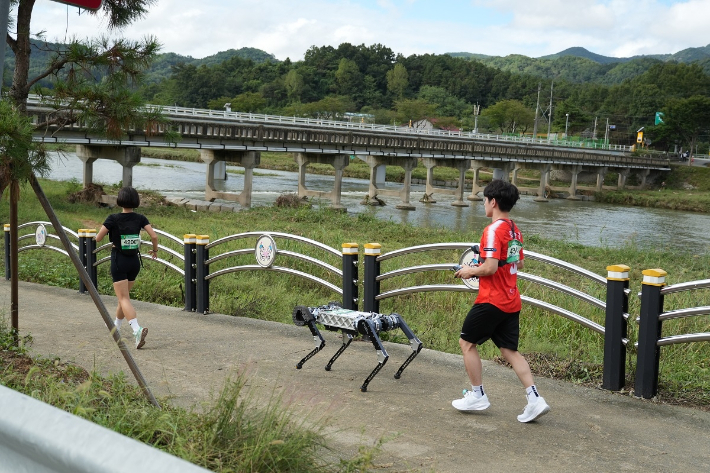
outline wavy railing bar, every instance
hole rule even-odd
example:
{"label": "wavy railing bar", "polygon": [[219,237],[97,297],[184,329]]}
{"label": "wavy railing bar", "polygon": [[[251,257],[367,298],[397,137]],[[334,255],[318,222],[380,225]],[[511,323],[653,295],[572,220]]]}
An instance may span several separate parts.
{"label": "wavy railing bar", "polygon": [[698,280],[685,282],[672,285],[666,286],[661,289],[661,294],[663,295],[675,293],[685,291],[697,289],[710,288],[710,279],[705,279],[703,280]]}
{"label": "wavy railing bar", "polygon": [[546,286],[561,292],[575,297],[601,309],[606,309],[606,302],[600,300],[592,296],[580,291],[560,283],[538,276],[522,272],[518,272],[517,274],[520,279],[537,283],[541,285]]}
{"label": "wavy railing bar", "polygon": [[450,264],[435,264],[425,265],[403,268],[384,273],[376,277],[376,281],[380,281],[394,277],[402,275],[411,274],[421,272],[436,270],[451,270],[454,263]]}
{"label": "wavy railing bar", "polygon": [[522,302],[557,314],[576,322],[603,335],[605,333],[605,329],[603,326],[560,307],[523,295],[521,297]]}
{"label": "wavy railing bar", "polygon": [[439,285],[431,285],[415,286],[388,291],[380,294],[375,297],[376,300],[381,300],[400,295],[421,292],[435,292],[439,291],[462,292],[476,292],[464,285],[445,285],[441,284]]}
{"label": "wavy railing bar", "polygon": [[657,341],[657,346],[665,346],[682,343],[688,343],[706,341],[710,341],[710,332],[705,332],[703,333],[697,333],[681,335],[676,335],[662,338]]}
{"label": "wavy railing bar", "polygon": [[206,280],[212,279],[219,276],[230,273],[235,272],[253,270],[261,270],[278,272],[298,276],[320,284],[336,292],[341,295],[343,294],[342,288],[336,286],[326,281],[306,273],[289,268],[274,266],[266,268],[256,265],[242,265],[223,269],[210,274],[205,277]]}
{"label": "wavy railing bar", "polygon": [[682,318],[701,315],[706,315],[710,314],[710,306],[697,306],[699,307],[694,307],[674,310],[663,313],[658,316],[660,321],[669,320],[678,318]]}
{"label": "wavy railing bar", "polygon": [[342,252],[317,241],[295,235],[278,232],[260,232],[257,231],[253,232],[248,232],[236,234],[221,238],[205,246],[208,249],[227,242],[239,239],[256,236],[269,235],[275,237],[297,241],[311,245],[329,252],[337,257],[342,258]]}

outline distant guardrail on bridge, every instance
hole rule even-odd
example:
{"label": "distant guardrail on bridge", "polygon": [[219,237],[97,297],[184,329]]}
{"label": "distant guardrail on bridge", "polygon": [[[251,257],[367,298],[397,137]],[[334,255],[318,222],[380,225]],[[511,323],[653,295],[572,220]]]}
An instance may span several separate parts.
{"label": "distant guardrail on bridge", "polygon": [[[172,106],[166,106],[147,104],[146,109],[159,110],[167,117],[214,120],[223,120],[239,122],[249,122],[273,124],[278,125],[289,124],[340,130],[351,130],[379,132],[412,135],[466,138],[505,143],[523,143],[556,147],[595,149],[621,152],[625,153],[633,151],[631,146],[619,145],[605,143],[551,139],[543,139],[524,136],[516,136],[433,129],[425,129],[406,126],[357,123],[344,121],[250,113]],[[27,100],[28,110],[47,111],[54,109],[44,104],[39,95],[30,95]]]}

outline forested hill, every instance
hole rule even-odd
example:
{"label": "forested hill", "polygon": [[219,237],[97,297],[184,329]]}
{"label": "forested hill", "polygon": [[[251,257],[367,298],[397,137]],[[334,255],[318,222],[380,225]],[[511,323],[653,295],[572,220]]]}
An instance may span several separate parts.
{"label": "forested hill", "polygon": [[461,52],[448,54],[452,56],[477,61],[507,72],[529,74],[549,79],[561,79],[573,82],[591,82],[603,84],[619,84],[624,80],[633,78],[648,70],[652,65],[663,62],[694,63],[698,64],[706,73],[710,74],[710,45],[703,47],[689,48],[673,54],[663,54],[636,56],[624,58],[608,57],[591,52],[584,48],[578,47],[569,48],[558,53],[537,58],[531,58],[523,55],[491,56]]}

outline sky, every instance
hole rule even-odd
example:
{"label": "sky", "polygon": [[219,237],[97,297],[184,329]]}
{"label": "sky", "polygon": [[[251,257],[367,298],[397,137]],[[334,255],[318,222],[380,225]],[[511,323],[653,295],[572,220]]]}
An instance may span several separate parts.
{"label": "sky", "polygon": [[[163,46],[162,51],[200,58],[230,49],[252,47],[266,51],[279,59],[301,60],[310,46],[336,46],[344,42],[369,45],[380,43],[403,55],[456,52],[466,52],[497,56],[520,54],[531,57],[539,57],[577,46],[605,56],[620,57],[648,54],[671,54],[690,47],[701,47],[710,44],[710,0],[400,0],[157,0],[145,17],[120,32],[121,36],[137,39],[153,34]],[[106,31],[106,22],[77,8],[48,0],[37,0],[33,16],[33,34],[44,30],[45,40],[61,42],[71,37],[83,38],[94,37]]]}

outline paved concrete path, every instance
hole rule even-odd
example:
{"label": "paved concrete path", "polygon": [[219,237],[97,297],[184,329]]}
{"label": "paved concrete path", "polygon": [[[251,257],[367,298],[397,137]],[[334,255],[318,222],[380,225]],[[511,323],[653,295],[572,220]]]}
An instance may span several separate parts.
{"label": "paved concrete path", "polygon": [[[467,384],[461,356],[424,349],[397,381],[392,376],[411,350],[405,345],[386,344],[392,358],[363,394],[358,387],[376,363],[376,355],[370,343],[353,342],[328,373],[322,368],[341,343],[337,333],[324,331],[327,347],[297,371],[294,364],[314,346],[308,328],[216,314],[200,315],[150,303],[135,302],[141,324],[150,329],[145,347],[132,353],[156,396],[172,396],[174,403],[187,407],[209,401],[211,392],[218,390],[228,375],[246,369],[250,386],[265,397],[278,389],[297,412],[309,412],[312,418],[328,417],[327,437],[338,450],[353,453],[359,444],[373,443],[382,436],[393,436],[377,461],[383,471],[417,471],[458,472],[470,470],[544,472],[595,471],[710,472],[710,413],[651,402],[544,378],[535,380],[552,409],[551,413],[532,424],[519,424],[516,419],[525,402],[522,388],[511,369],[484,361],[484,381],[493,406],[481,413],[461,414],[449,405]],[[104,373],[129,372],[90,297],[69,290],[27,283],[20,283],[20,331],[34,337],[33,353],[37,355],[55,356]],[[7,315],[9,308],[9,281],[0,281],[0,300]],[[115,297],[101,296],[112,313],[116,304]],[[130,335],[130,328],[123,327],[124,335]]]}

